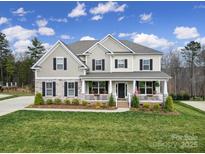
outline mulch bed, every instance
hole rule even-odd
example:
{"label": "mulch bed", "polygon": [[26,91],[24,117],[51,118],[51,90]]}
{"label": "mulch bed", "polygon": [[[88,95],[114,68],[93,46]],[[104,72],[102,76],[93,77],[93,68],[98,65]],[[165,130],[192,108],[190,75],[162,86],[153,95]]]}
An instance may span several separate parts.
{"label": "mulch bed", "polygon": [[53,104],[47,105],[49,104],[46,104],[42,105],[31,105],[26,108],[47,108],[51,109],[49,108],[54,109],[89,109],[104,110],[102,109],[107,110],[114,110],[117,108],[115,107],[107,107],[109,106],[105,107],[97,107],[93,105],[89,105],[85,106],[81,105],[75,105],[71,104],[73,105],[61,104],[57,105]]}

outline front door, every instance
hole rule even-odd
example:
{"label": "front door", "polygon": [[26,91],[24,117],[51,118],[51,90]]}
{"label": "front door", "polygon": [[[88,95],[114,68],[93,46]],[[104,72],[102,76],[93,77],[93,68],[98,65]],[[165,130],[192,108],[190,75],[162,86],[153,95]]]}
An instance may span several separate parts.
{"label": "front door", "polygon": [[118,83],[118,98],[125,98],[125,84],[123,83]]}

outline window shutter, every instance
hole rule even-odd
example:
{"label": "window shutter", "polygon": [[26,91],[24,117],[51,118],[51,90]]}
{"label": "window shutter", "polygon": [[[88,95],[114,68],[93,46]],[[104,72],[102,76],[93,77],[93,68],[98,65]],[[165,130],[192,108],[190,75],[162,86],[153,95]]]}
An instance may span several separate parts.
{"label": "window shutter", "polygon": [[136,81],[136,85],[138,91],[139,88],[139,81]]}
{"label": "window shutter", "polygon": [[78,82],[75,82],[75,96],[78,96]]}
{"label": "window shutter", "polygon": [[144,60],[140,59],[140,70],[143,70],[143,61]]}
{"label": "window shutter", "polygon": [[56,70],[56,58],[53,58],[53,70]]}
{"label": "window shutter", "polygon": [[67,58],[64,58],[64,70],[67,70]]}
{"label": "window shutter", "polygon": [[105,70],[105,59],[102,59],[102,70]]}
{"label": "window shutter", "polygon": [[95,68],[95,59],[92,59],[92,69],[94,72]]}
{"label": "window shutter", "polygon": [[119,60],[115,59],[115,68],[118,68],[118,61]]}
{"label": "window shutter", "polygon": [[150,70],[153,70],[153,59],[150,59]]}
{"label": "window shutter", "polygon": [[153,91],[156,91],[155,82],[154,80],[153,83]]}
{"label": "window shutter", "polygon": [[56,96],[56,82],[53,82],[53,96]]}
{"label": "window shutter", "polygon": [[42,82],[42,96],[45,96],[45,82]]}
{"label": "window shutter", "polygon": [[64,82],[64,96],[67,97],[67,84],[68,86],[67,82]]}
{"label": "window shutter", "polygon": [[127,61],[127,59],[125,59],[125,68],[128,68]]}

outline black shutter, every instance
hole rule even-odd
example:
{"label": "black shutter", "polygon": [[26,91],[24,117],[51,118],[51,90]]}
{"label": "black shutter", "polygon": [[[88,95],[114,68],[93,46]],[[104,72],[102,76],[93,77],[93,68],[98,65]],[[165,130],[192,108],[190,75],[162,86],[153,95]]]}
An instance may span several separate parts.
{"label": "black shutter", "polygon": [[105,70],[105,61],[106,60],[102,59],[102,70]]}
{"label": "black shutter", "polygon": [[140,70],[143,70],[143,61],[144,60],[140,59]]}
{"label": "black shutter", "polygon": [[136,85],[138,91],[139,88],[139,81],[136,81]]}
{"label": "black shutter", "polygon": [[66,98],[67,94],[67,84],[68,86],[67,82],[64,82],[64,95]]}
{"label": "black shutter", "polygon": [[42,96],[45,96],[45,82],[42,82]]}
{"label": "black shutter", "polygon": [[67,58],[64,58],[64,70],[67,70]]}
{"label": "black shutter", "polygon": [[92,59],[92,69],[94,72],[95,68],[95,59]]}
{"label": "black shutter", "polygon": [[127,59],[125,59],[125,68],[128,68],[127,61]]}
{"label": "black shutter", "polygon": [[153,61],[154,60],[150,59],[150,70],[153,70]]}
{"label": "black shutter", "polygon": [[155,92],[156,91],[155,82],[154,80],[153,82],[153,91]]}
{"label": "black shutter", "polygon": [[56,96],[56,82],[53,82],[53,96]]}
{"label": "black shutter", "polygon": [[75,96],[78,96],[78,82],[75,82]]}
{"label": "black shutter", "polygon": [[56,58],[53,58],[53,70],[56,70]]}
{"label": "black shutter", "polygon": [[115,68],[118,68],[118,61],[119,60],[115,59]]}

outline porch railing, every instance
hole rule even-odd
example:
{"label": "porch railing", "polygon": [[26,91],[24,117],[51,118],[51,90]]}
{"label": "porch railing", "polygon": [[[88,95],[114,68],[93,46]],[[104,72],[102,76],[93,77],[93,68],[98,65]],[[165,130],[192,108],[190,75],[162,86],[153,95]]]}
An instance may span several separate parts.
{"label": "porch railing", "polygon": [[85,100],[98,100],[105,101],[109,99],[109,94],[85,94],[85,98],[84,96]]}

